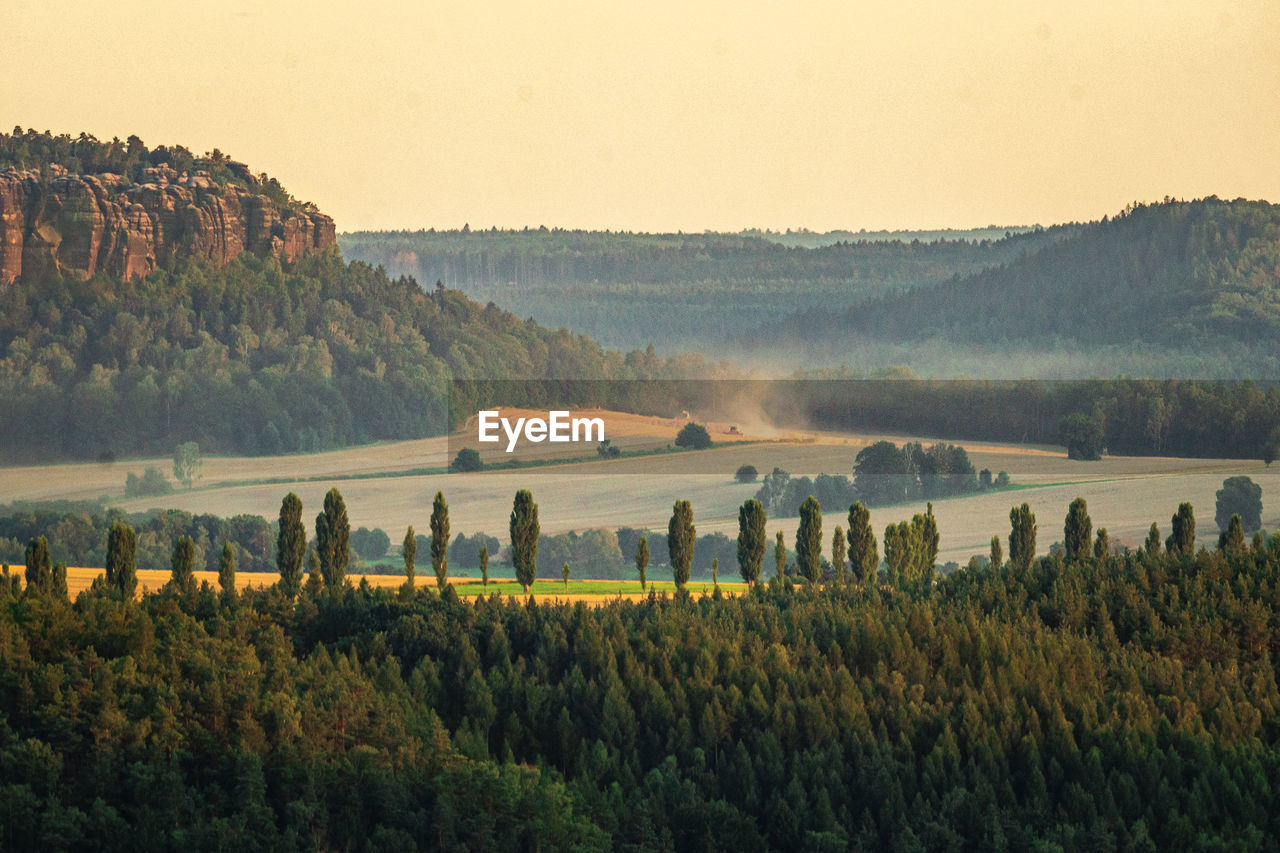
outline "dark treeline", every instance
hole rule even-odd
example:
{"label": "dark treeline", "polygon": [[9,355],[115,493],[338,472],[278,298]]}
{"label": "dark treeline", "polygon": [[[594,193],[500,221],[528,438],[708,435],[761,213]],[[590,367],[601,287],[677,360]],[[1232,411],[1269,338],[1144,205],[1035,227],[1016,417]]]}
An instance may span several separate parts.
{"label": "dark treeline", "polygon": [[771,408],[804,412],[813,424],[824,428],[852,430],[875,429],[946,438],[1051,444],[1063,444],[1062,421],[1067,415],[1083,414],[1100,427],[1103,445],[1111,454],[1239,458],[1264,458],[1275,455],[1280,433],[1280,391],[1272,383],[1214,381],[1114,379],[1053,382],[1031,381],[824,380],[773,385]]}
{"label": "dark treeline", "polygon": [[590,608],[487,598],[464,604],[453,592],[306,587],[294,601],[277,587],[241,594],[177,585],[133,602],[102,588],[68,601],[6,581],[0,589],[0,846],[7,850],[95,849],[400,850],[504,849],[700,850],[1265,849],[1280,831],[1274,785],[1280,776],[1274,655],[1280,652],[1280,548],[1260,536],[1252,549],[1132,552],[1120,557],[1053,557],[967,570],[924,586],[793,585],[779,578],[737,599],[676,597]]}
{"label": "dark treeline", "polygon": [[563,330],[551,331],[447,289],[426,293],[411,279],[394,279],[359,262],[347,265],[335,254],[309,255],[284,268],[274,259],[246,255],[218,270],[192,263],[129,282],[106,277],[13,283],[0,289],[0,396],[7,416],[0,420],[0,458],[97,457],[170,452],[179,442],[196,441],[204,452],[264,454],[332,448],[376,440],[415,438],[442,434],[449,428],[449,380],[505,376],[517,364],[524,378],[637,379],[714,371],[697,358],[663,360],[641,350],[625,355]]}

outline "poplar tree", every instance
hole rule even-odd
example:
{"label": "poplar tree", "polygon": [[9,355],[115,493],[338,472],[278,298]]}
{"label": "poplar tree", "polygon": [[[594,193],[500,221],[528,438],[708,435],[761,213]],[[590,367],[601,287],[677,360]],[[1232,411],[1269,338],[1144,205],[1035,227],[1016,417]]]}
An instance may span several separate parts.
{"label": "poplar tree", "polygon": [[180,536],[175,542],[171,556],[171,584],[176,591],[185,594],[193,592],[195,587],[194,570],[194,543],[190,536]]}
{"label": "poplar tree", "polygon": [[324,510],[317,516],[316,525],[317,548],[321,569],[321,574],[326,588],[341,588],[345,579],[345,573],[349,558],[350,525],[346,505],[337,487],[330,489],[324,498]]}
{"label": "poplar tree", "polygon": [[767,521],[765,510],[761,502],[755,499],[749,499],[741,505],[739,512],[739,531],[737,545],[737,555],[741,576],[749,586],[754,585],[760,577],[762,563],[767,543],[766,525]]}
{"label": "poplar tree", "polygon": [[876,538],[871,526],[869,509],[859,501],[850,506],[848,517],[848,558],[856,580],[860,583],[875,582],[880,560]]}
{"label": "poplar tree", "polygon": [[516,576],[526,594],[536,578],[537,566],[538,537],[540,532],[537,507],[529,490],[523,489],[517,492],[514,499],[509,528],[511,543],[512,562]]}
{"label": "poplar tree", "polygon": [[1194,511],[1191,503],[1185,502],[1180,504],[1177,511],[1171,519],[1172,533],[1166,545],[1170,552],[1189,555],[1194,554],[1195,536],[1195,522]]}
{"label": "poplar tree", "polygon": [[1104,527],[1098,529],[1093,551],[1095,558],[1101,561],[1106,559],[1110,554],[1110,543],[1108,530]]}
{"label": "poplar tree", "polygon": [[1087,511],[1087,503],[1083,497],[1077,497],[1070,503],[1064,526],[1064,538],[1065,556],[1067,562],[1075,562],[1083,559],[1088,556],[1090,544],[1092,537],[1092,523]]}
{"label": "poplar tree", "polygon": [[26,548],[25,555],[26,568],[25,579],[27,590],[44,594],[50,592],[52,585],[52,569],[47,538],[41,536],[30,540]]}
{"label": "poplar tree", "polygon": [[305,529],[302,520],[302,502],[295,493],[290,492],[283,498],[280,510],[277,543],[277,564],[280,577],[280,586],[285,595],[290,598],[296,597],[301,588],[303,577],[303,563],[307,545]]}
{"label": "poplar tree", "polygon": [[837,525],[834,530],[831,549],[832,563],[835,574],[836,583],[843,586],[846,582],[846,545],[844,533],[842,527]]}
{"label": "poplar tree", "polygon": [[822,526],[820,503],[811,495],[804,500],[799,509],[799,523],[796,535],[797,564],[800,572],[809,582],[816,583],[820,577],[820,565],[822,545]]}
{"label": "poplar tree", "polygon": [[219,560],[218,581],[224,600],[230,600],[236,594],[236,564],[234,552],[230,542],[224,542]]}
{"label": "poplar tree", "polygon": [[1003,550],[1001,541],[999,535],[993,535],[990,544],[990,564],[992,569],[997,570],[1003,566]]}
{"label": "poplar tree", "polygon": [[776,573],[779,578],[785,578],[786,574],[786,558],[787,554],[785,544],[783,532],[780,530],[776,532],[774,553]]}
{"label": "poplar tree", "polygon": [[413,526],[409,524],[402,545],[402,554],[407,585],[410,590],[414,587],[416,575],[416,556],[417,546],[415,532]]}
{"label": "poplar tree", "polygon": [[486,590],[489,579],[488,574],[489,552],[487,545],[483,545],[479,550],[478,557],[478,563],[480,568],[483,586]]}
{"label": "poplar tree", "polygon": [[696,533],[691,505],[688,500],[677,500],[674,505],[668,528],[668,546],[673,576],[677,590],[683,590],[689,578],[693,556]]}
{"label": "poplar tree", "polygon": [[1147,554],[1153,557],[1158,557],[1161,551],[1161,539],[1157,523],[1152,521],[1144,547]]}
{"label": "poplar tree", "polygon": [[1034,558],[1036,550],[1036,519],[1027,502],[1020,506],[1012,508],[1010,513],[1011,531],[1009,538],[1009,559],[1014,568],[1024,570],[1028,568]]}
{"label": "poplar tree", "polygon": [[450,536],[450,529],[448,507],[442,493],[438,491],[435,496],[430,520],[432,564],[436,575],[438,588],[443,588],[448,582],[448,547]]}
{"label": "poplar tree", "polygon": [[639,573],[642,590],[646,590],[646,583],[647,567],[649,562],[650,556],[647,540],[647,536],[641,536],[638,543],[635,558],[636,567]]}
{"label": "poplar tree", "polygon": [[108,536],[106,563],[106,577],[108,585],[120,593],[125,600],[131,600],[136,592],[137,585],[136,562],[136,533],[132,527],[122,522],[114,522]]}

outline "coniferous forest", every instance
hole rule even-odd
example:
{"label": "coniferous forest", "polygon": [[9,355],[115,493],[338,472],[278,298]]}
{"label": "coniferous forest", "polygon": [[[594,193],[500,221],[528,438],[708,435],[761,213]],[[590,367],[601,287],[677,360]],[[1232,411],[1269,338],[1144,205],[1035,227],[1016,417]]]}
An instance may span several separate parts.
{"label": "coniferous forest", "polygon": [[0,844],[7,850],[293,849],[704,850],[1269,849],[1277,834],[1277,687],[1273,659],[1280,650],[1280,543],[1261,536],[1208,550],[1176,537],[1121,556],[1028,558],[1014,530],[1008,563],[962,571],[933,583],[893,578],[812,583],[775,577],[740,597],[665,597],[589,608],[487,597],[463,603],[451,588],[379,590],[315,578],[294,598],[279,585],[242,593],[196,585],[174,562],[174,581],[157,593],[126,601],[112,582],[67,601],[38,563],[24,591],[15,574],[0,587]]}

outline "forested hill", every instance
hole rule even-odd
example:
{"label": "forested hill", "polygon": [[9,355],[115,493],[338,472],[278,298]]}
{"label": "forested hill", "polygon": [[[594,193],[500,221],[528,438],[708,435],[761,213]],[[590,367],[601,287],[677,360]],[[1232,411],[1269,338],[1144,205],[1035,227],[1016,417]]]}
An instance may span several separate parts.
{"label": "forested hill", "polygon": [[796,317],[785,328],[815,330],[825,334],[855,333],[910,341],[937,337],[964,343],[1028,342],[1056,338],[1082,345],[1123,345],[1134,341],[1176,348],[1262,345],[1274,351],[1274,337],[1280,330],[1280,205],[1245,200],[1225,201],[1214,198],[1131,206],[1118,216],[1085,226],[1072,236],[998,267],[938,287],[888,296],[873,303],[851,306],[838,315]]}
{"label": "forested hill", "polygon": [[221,267],[194,261],[132,281],[106,275],[14,282],[0,295],[0,398],[7,416],[0,420],[0,454],[10,459],[59,456],[86,458],[146,452],[170,453],[177,442],[196,440],[203,450],[256,454],[319,449],[385,439],[424,437],[447,429],[447,383],[450,378],[557,377],[582,378],[647,378],[701,363],[697,360],[664,361],[640,351],[625,356],[565,330],[553,331],[447,289],[426,293],[410,278],[393,279],[361,262],[345,263],[333,249],[324,255],[307,255],[291,264],[245,255]]}
{"label": "forested hill", "polygon": [[706,233],[651,234],[553,229],[362,232],[338,235],[339,245],[348,257],[383,266],[393,275],[412,275],[425,284],[440,281],[482,301],[493,300],[512,311],[551,326],[565,325],[613,347],[636,348],[652,343],[668,352],[728,352],[754,349],[760,342],[743,340],[747,333],[801,308],[832,308],[915,287],[929,286],[1010,261],[1072,232],[1069,226],[986,239],[884,240],[881,235],[812,248],[784,245],[767,235]]}
{"label": "forested hill", "polygon": [[180,145],[149,148],[137,137],[105,142],[83,133],[76,137],[16,129],[0,136],[0,417],[0,462],[171,452],[178,442],[196,441],[205,452],[270,454],[441,434],[448,428],[449,379],[528,378],[634,379],[711,372],[698,357],[666,361],[640,351],[624,356],[580,335],[548,329],[445,287],[426,292],[412,278],[394,278],[362,262],[345,263],[334,246],[332,221],[265,174],[255,175],[217,150],[199,157]]}

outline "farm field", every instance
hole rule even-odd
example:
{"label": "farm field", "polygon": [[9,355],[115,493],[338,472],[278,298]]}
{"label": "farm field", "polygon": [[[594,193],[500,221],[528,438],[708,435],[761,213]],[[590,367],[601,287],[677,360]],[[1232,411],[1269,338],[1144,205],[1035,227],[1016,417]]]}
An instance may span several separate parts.
{"label": "farm field", "polygon": [[[337,485],[346,500],[352,526],[382,527],[396,543],[408,525],[425,532],[433,494],[441,489],[448,500],[454,533],[482,531],[505,540],[512,497],[519,488],[530,488],[539,506],[542,531],[549,534],[598,527],[643,527],[664,532],[675,499],[691,500],[699,534],[717,532],[736,537],[738,506],[758,489],[758,484],[737,484],[732,475],[741,464],[754,465],[762,475],[777,466],[795,475],[851,474],[857,450],[883,437],[901,443],[912,437],[811,431],[775,435],[744,428],[742,439],[706,450],[566,463],[525,469],[401,476],[400,471],[444,466],[446,438],[361,447],[328,453],[264,458],[206,458],[196,488],[158,497],[123,499],[124,475],[152,465],[168,471],[168,459],[0,469],[0,502],[108,497],[109,503],[134,513],[158,507],[229,516],[248,512],[274,519],[284,493],[295,490],[304,502],[304,518],[313,518],[327,489]],[[991,535],[1007,536],[1009,507],[1027,501],[1038,518],[1040,552],[1061,539],[1066,506],[1076,496],[1086,497],[1095,527],[1107,527],[1113,542],[1136,546],[1154,520],[1167,536],[1169,520],[1181,500],[1194,503],[1201,541],[1215,538],[1214,497],[1224,478],[1243,473],[1263,487],[1263,526],[1270,531],[1280,527],[1280,504],[1270,499],[1280,491],[1280,465],[1271,470],[1256,460],[1189,459],[1111,456],[1095,462],[1071,461],[1059,448],[960,441],[976,467],[1009,472],[1014,489],[938,501],[934,507],[941,535],[940,561],[965,562],[971,554],[987,552]],[[666,447],[678,428],[677,421],[611,414],[620,444]],[[924,509],[922,502],[873,509],[871,520],[875,531]],[[825,508],[824,537],[827,541],[848,508]],[[769,534],[780,528],[792,543],[796,518],[770,519]],[[721,425],[711,425],[712,436],[719,441]]]}
{"label": "farm field", "polygon": [[[567,588],[562,580],[540,580],[531,585],[530,594],[540,601],[559,601],[599,603],[617,600],[638,600],[647,597],[648,592],[641,589],[638,581],[580,580],[570,579]],[[487,587],[478,580],[466,578],[450,579],[461,598],[496,594],[523,598],[523,589],[511,578],[491,578]],[[104,573],[103,568],[85,567],[67,567],[68,592],[72,598],[91,587],[93,580]],[[365,579],[372,586],[382,588],[398,588],[404,581],[404,575],[351,573],[347,576],[355,586]],[[170,573],[162,570],[138,570],[138,590],[157,590],[170,580]],[[268,586],[279,578],[275,573],[238,572],[236,585],[242,590],[252,587]],[[686,587],[693,596],[710,595],[714,591],[711,583],[690,582]],[[744,583],[721,582],[720,587],[723,595],[741,595],[747,589]],[[672,595],[675,590],[674,582],[652,581],[647,586],[661,595]],[[217,572],[195,571],[196,583],[206,582],[217,587]],[[415,584],[425,587],[437,587],[428,565],[425,577],[420,571]]]}

